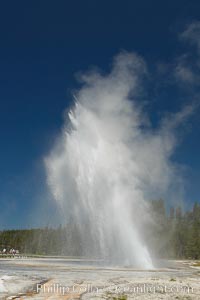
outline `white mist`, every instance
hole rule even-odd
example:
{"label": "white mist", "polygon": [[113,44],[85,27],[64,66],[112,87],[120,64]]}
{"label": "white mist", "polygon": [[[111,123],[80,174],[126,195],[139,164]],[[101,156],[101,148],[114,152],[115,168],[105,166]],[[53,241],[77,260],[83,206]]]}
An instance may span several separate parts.
{"label": "white mist", "polygon": [[[49,186],[58,204],[61,208],[64,216],[72,216],[74,222],[78,224],[86,255],[91,255],[92,252],[106,261],[118,265],[129,265],[146,269],[154,267],[144,236],[145,228],[150,218],[146,199],[154,194],[155,190],[165,191],[170,183],[170,177],[173,181],[173,172],[169,158],[174,146],[174,136],[162,128],[155,132],[149,127],[144,124],[144,118],[134,98],[139,89],[141,76],[145,71],[145,64],[136,54],[122,53],[115,58],[112,70],[109,75],[102,75],[96,71],[82,76],[83,86],[76,94],[76,103],[66,118],[66,124],[60,138],[46,161]],[[85,221],[88,225],[90,239],[82,225]]]}

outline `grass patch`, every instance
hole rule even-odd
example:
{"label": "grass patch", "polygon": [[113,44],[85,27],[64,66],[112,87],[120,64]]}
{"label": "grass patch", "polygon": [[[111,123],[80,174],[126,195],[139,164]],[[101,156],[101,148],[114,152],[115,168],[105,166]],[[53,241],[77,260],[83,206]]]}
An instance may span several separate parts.
{"label": "grass patch", "polygon": [[127,300],[127,295],[120,295],[116,297],[112,297],[108,299],[112,300]]}
{"label": "grass patch", "polygon": [[171,278],[170,281],[174,281],[173,282],[177,280],[175,278]]}
{"label": "grass patch", "polygon": [[128,299],[127,295],[124,294],[115,296],[110,292],[106,292],[107,296],[107,299],[110,300],[127,300]]}
{"label": "grass patch", "polygon": [[199,261],[195,263],[194,262],[193,266],[198,267],[200,267],[200,261]]}
{"label": "grass patch", "polygon": [[175,299],[182,300],[190,300],[193,299],[189,296],[176,296]]}

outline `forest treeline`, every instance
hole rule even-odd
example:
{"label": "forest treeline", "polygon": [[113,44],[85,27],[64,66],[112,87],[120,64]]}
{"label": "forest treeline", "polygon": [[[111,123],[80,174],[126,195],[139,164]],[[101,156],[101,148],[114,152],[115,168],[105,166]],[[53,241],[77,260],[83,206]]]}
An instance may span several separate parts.
{"label": "forest treeline", "polygon": [[[181,207],[171,207],[169,211],[166,210],[164,201],[162,200],[155,200],[151,202],[151,212],[153,223],[145,230],[145,237],[150,249],[152,249],[155,256],[163,258],[194,259],[200,259],[200,206],[198,203],[194,203],[192,210],[184,212],[182,211]],[[18,249],[20,253],[44,255],[56,255],[77,256],[81,256],[84,245],[82,245],[80,234],[76,224],[69,224],[55,228],[51,228],[47,227],[40,229],[10,230],[6,230],[0,231],[0,250],[5,248],[9,250],[10,248]]]}

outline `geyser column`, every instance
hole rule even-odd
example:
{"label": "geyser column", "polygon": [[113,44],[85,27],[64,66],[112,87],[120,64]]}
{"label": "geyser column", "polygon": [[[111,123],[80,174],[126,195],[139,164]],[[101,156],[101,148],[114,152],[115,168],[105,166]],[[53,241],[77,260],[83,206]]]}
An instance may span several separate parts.
{"label": "geyser column", "polygon": [[[134,101],[129,99],[130,93],[133,99],[139,83],[139,79],[145,68],[143,61],[133,54],[119,54],[115,59],[112,71],[109,75],[103,76],[98,73],[90,73],[82,76],[83,86],[76,94],[76,104],[69,113],[61,137],[46,160],[49,186],[57,202],[62,208],[66,219],[71,212],[74,220],[79,225],[80,235],[83,241],[88,240],[85,244],[84,254],[90,254],[92,248],[95,255],[117,265],[130,265],[142,268],[152,268],[152,262],[144,238],[144,220],[149,215],[145,200],[146,188],[151,186],[149,175],[149,170],[152,164],[152,157],[145,156],[146,147],[157,147],[153,141],[155,137],[150,138],[141,128],[143,118]],[[81,225],[85,222],[90,225],[90,237],[89,241]],[[165,159],[161,153],[161,159]],[[157,173],[158,179],[161,174]],[[149,145],[145,144],[147,139]]]}

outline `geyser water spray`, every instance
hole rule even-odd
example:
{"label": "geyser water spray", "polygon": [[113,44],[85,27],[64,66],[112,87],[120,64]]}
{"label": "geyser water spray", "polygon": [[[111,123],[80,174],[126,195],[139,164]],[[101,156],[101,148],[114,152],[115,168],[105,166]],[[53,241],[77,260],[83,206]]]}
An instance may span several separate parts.
{"label": "geyser water spray", "polygon": [[81,79],[83,84],[81,89],[76,94],[74,107],[69,111],[63,131],[53,150],[45,162],[48,176],[48,182],[55,199],[62,210],[64,219],[70,216],[78,226],[83,247],[83,255],[94,256],[101,258],[107,262],[118,265],[129,265],[141,268],[152,268],[153,264],[145,238],[145,227],[150,219],[148,203],[145,201],[153,195],[155,190],[165,190],[173,177],[173,173],[169,159],[173,149],[174,141],[173,137],[162,128],[155,132],[145,124],[145,118],[142,114],[137,103],[134,99],[140,89],[140,80],[145,71],[145,65],[142,59],[131,53],[122,53],[116,57],[110,74],[104,75],[97,72],[91,72],[82,75]]}

